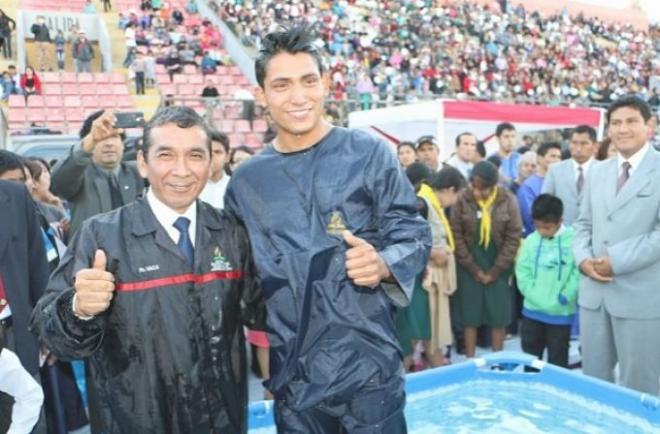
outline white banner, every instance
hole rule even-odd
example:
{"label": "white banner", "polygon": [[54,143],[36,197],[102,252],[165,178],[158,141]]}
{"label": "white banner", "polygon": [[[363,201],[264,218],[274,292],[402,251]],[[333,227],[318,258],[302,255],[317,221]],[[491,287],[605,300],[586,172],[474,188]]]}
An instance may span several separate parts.
{"label": "white banner", "polygon": [[66,12],[40,11],[27,10],[22,10],[23,26],[26,38],[33,38],[34,36],[30,30],[32,25],[36,23],[38,16],[44,16],[46,24],[49,28],[51,39],[54,39],[58,30],[62,30],[65,36],[68,36],[70,31],[73,26],[77,26],[79,30],[84,31],[88,39],[92,41],[99,41],[99,29],[102,20],[97,14],[89,14]]}

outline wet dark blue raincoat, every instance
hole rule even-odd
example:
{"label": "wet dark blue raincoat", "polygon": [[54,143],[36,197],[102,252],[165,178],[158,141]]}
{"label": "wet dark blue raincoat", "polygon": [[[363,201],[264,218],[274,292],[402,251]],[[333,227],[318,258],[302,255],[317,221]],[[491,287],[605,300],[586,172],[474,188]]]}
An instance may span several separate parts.
{"label": "wet dark blue raincoat", "polygon": [[[225,199],[226,209],[238,215],[247,226],[267,306],[267,322],[271,347],[271,378],[265,385],[293,411],[300,411],[324,402],[348,402],[370,383],[383,384],[402,376],[402,357],[393,322],[395,305],[406,305],[412,292],[414,278],[426,264],[431,242],[428,225],[418,214],[415,205],[415,194],[388,145],[363,132],[335,127],[315,146],[301,152],[282,154],[270,147],[243,164],[232,177]],[[398,284],[383,284],[375,289],[355,286],[347,275],[345,265],[346,244],[340,234],[343,227],[375,246],[389,267]]]}
{"label": "wet dark blue raincoat", "polygon": [[[246,363],[243,324],[258,329],[263,322],[263,303],[245,231],[234,219],[220,214],[209,205],[198,201],[194,270],[190,267],[175,244],[155,217],[145,198],[118,209],[87,220],[77,234],[60,264],[51,277],[46,294],[40,299],[33,314],[32,327],[39,339],[59,358],[65,360],[84,358],[86,362],[92,432],[106,434],[240,434],[246,431],[247,390],[245,372]],[[90,266],[96,249],[105,250],[109,269],[117,279],[114,297],[108,310],[84,322],[72,312],[73,282],[76,271]]]}

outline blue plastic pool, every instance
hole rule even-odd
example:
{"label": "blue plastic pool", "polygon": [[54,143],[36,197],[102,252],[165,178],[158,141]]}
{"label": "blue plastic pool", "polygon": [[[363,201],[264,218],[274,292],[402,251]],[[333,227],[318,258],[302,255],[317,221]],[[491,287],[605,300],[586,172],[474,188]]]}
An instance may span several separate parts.
{"label": "blue plastic pool", "polygon": [[[639,393],[554,366],[546,364],[526,354],[506,352],[500,352],[459,364],[409,375],[406,382],[407,397],[406,416],[410,434],[465,433],[509,433],[513,434],[570,433],[607,434],[660,433],[660,399]],[[273,422],[272,403],[263,401],[249,405],[249,434],[272,434],[276,432]],[[525,367],[535,367],[539,372],[525,372]]]}

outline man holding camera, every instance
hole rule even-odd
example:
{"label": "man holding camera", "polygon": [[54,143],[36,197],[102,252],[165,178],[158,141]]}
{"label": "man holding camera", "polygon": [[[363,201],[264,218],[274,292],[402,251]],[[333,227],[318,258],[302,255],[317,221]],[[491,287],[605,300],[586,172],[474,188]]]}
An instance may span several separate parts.
{"label": "man holding camera", "polygon": [[124,150],[123,141],[125,137],[123,130],[114,128],[116,120],[114,114],[109,111],[97,111],[86,118],[80,131],[81,142],[73,147],[68,155],[53,168],[52,177],[52,188],[55,194],[70,202],[72,213],[70,235],[76,233],[81,226],[83,221],[92,216],[112,210],[129,203],[142,194],[144,183],[135,165],[122,161]]}

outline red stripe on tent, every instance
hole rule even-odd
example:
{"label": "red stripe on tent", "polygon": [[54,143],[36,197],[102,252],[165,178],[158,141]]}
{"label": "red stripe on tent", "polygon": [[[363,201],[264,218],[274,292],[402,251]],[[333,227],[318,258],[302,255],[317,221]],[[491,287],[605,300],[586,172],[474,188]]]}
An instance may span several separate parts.
{"label": "red stripe on tent", "polygon": [[575,125],[584,124],[598,128],[600,120],[600,111],[596,109],[583,108],[554,107],[538,105],[512,104],[470,101],[444,101],[444,116],[448,119],[461,119],[489,121],[519,123],[532,123],[556,125]]}
{"label": "red stripe on tent", "polygon": [[203,284],[208,283],[214,280],[231,280],[243,278],[243,272],[239,270],[237,271],[223,271],[206,273],[201,275],[197,275],[192,273],[172,276],[167,277],[142,281],[116,283],[115,290],[119,292],[127,292],[142,291],[164,286],[177,285],[194,282],[196,284]]}
{"label": "red stripe on tent", "polygon": [[397,145],[397,147],[400,142],[400,140],[395,137],[390,135],[379,128],[375,126],[372,125],[371,128],[373,129],[395,145]]}

